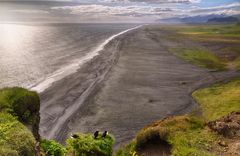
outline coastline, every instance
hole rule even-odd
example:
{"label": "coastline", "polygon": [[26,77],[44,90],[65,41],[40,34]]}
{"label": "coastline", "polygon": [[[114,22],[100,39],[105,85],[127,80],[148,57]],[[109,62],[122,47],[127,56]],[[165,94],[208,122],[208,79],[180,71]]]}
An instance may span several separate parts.
{"label": "coastline", "polygon": [[[85,101],[94,91],[98,84],[100,84],[117,59],[118,47],[119,41],[122,36],[142,26],[138,26],[133,28],[123,31],[110,37],[93,51],[87,55],[85,60],[81,67],[71,74],[57,81],[54,81],[51,86],[40,90],[40,94],[42,103],[40,112],[44,123],[40,123],[40,133],[43,137],[51,139],[53,138],[57,138],[59,133],[61,133],[62,129],[66,123]],[[70,91],[74,92],[74,95],[69,95],[68,92]],[[65,88],[66,83],[70,85]],[[55,92],[57,89],[59,92]],[[58,95],[64,95],[62,97]],[[64,101],[67,101],[65,104]],[[68,100],[70,98],[72,100]],[[62,101],[59,103],[57,102]],[[73,89],[76,88],[76,90]]]}
{"label": "coastline", "polygon": [[[177,58],[165,49],[169,46],[177,46],[164,38],[169,34],[153,26],[145,26],[136,30],[127,33],[111,41],[99,55],[83,65],[83,67],[75,73],[55,83],[41,94],[42,105],[41,110],[42,120],[40,126],[41,136],[63,142],[69,133],[78,131],[87,132],[93,132],[96,130],[107,130],[113,133],[117,139],[117,146],[121,143],[127,142],[135,136],[136,132],[146,125],[156,120],[169,116],[189,113],[198,107],[191,97],[191,93],[196,89],[200,87],[206,86],[218,81],[226,80],[240,74],[233,72],[224,72],[212,73],[204,69],[197,67]],[[73,107],[76,103],[80,107]],[[180,82],[188,82],[184,85]]]}
{"label": "coastline", "polygon": [[101,51],[104,50],[104,47],[117,37],[135,29],[137,29],[141,27],[143,25],[141,25],[125,30],[113,35],[106,39],[106,40],[84,56],[79,60],[76,60],[70,64],[60,69],[59,69],[49,76],[36,84],[26,87],[30,89],[31,90],[36,91],[39,93],[43,92],[43,91],[52,86],[51,85],[55,82],[58,81],[70,75],[75,73],[86,63],[95,57],[98,56]]}

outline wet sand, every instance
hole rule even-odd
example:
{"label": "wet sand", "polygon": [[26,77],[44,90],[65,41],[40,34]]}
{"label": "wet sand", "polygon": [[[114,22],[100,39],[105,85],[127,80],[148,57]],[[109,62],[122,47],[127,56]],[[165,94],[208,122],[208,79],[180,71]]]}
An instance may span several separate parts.
{"label": "wet sand", "polygon": [[[97,130],[103,131],[107,130],[115,136],[117,145],[124,143],[132,139],[141,128],[154,121],[168,116],[188,113],[197,110],[197,105],[192,98],[191,94],[195,89],[206,86],[215,82],[227,80],[238,75],[236,71],[222,72],[211,72],[205,69],[194,66],[180,59],[168,52],[168,47],[178,47],[179,43],[167,39],[171,32],[163,31],[159,25],[145,26],[124,34],[118,37],[108,44],[99,56],[95,57],[92,61],[84,65],[78,72],[67,77],[55,83],[48,89],[41,94],[41,117],[40,132],[43,137],[55,139],[63,143],[67,136],[73,132],[93,132]],[[184,41],[180,46],[197,44],[190,41]]]}

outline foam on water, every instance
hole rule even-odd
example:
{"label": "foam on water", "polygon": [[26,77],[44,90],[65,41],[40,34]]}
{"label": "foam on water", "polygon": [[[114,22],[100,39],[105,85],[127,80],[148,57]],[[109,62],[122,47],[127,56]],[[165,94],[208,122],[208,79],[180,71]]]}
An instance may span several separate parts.
{"label": "foam on water", "polygon": [[93,50],[80,59],[75,61],[72,63],[58,70],[48,77],[39,83],[35,85],[27,87],[30,89],[39,92],[39,93],[42,92],[49,87],[55,82],[67,76],[76,72],[82,65],[90,60],[96,56],[100,54],[98,53],[103,50],[106,45],[111,41],[117,37],[129,31],[140,28],[142,25],[136,27],[128,29],[117,34],[113,35],[107,39]]}

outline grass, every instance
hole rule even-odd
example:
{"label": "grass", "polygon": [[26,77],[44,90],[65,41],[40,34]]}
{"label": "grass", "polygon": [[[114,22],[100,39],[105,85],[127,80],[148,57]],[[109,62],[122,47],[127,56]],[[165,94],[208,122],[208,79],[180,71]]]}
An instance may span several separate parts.
{"label": "grass", "polygon": [[75,156],[111,156],[113,151],[112,152],[112,147],[115,141],[113,137],[114,136],[108,135],[104,138],[100,136],[97,138],[95,140],[92,134],[86,134],[78,133],[79,138],[71,138],[67,140],[67,147],[68,153],[72,154]]}
{"label": "grass", "polygon": [[136,140],[131,141],[128,145],[127,143],[127,145],[122,147],[123,148],[118,149],[118,150],[115,155],[116,156],[137,156],[137,147]]}
{"label": "grass", "polygon": [[38,133],[40,118],[39,112],[40,108],[40,99],[37,93],[23,88],[18,87],[15,87],[11,88],[6,88],[0,89],[0,112],[5,112],[10,114],[16,117],[19,121],[28,126],[30,125],[32,129],[32,131],[36,139],[39,140],[39,136],[40,137]]}
{"label": "grass", "polygon": [[[35,139],[40,140],[38,129],[40,117],[39,116],[40,102],[38,94],[36,92],[25,90],[27,89],[16,87],[11,88],[5,88],[0,90],[0,156],[31,156],[35,155],[34,149],[36,141]],[[92,134],[84,134],[78,133],[79,138],[75,139],[71,138],[67,140],[67,147],[65,147],[55,141],[51,140],[41,140],[40,145],[44,152],[46,156],[62,156],[74,154],[74,156],[112,156],[112,147],[114,143],[114,137],[108,134],[105,138],[99,137],[96,139],[93,138]],[[27,128],[30,124],[32,127],[32,133]]]}
{"label": "grass", "polygon": [[21,123],[15,117],[10,114],[6,113],[0,113],[0,155],[3,156],[32,156],[34,155],[34,151],[35,139],[31,132]]}
{"label": "grass", "polygon": [[240,26],[236,24],[226,25],[218,25],[214,24],[212,25],[201,25],[195,26],[197,25],[187,26],[181,26],[177,29],[178,33],[196,37],[198,37],[194,39],[200,39],[198,38],[206,39],[210,37],[211,38],[215,38],[218,40],[220,40],[224,38],[226,42],[236,40],[236,42],[240,42],[238,40],[240,37]]}
{"label": "grass", "polygon": [[65,156],[67,151],[66,151],[65,147],[64,147],[60,144],[53,140],[49,140],[43,139],[45,140],[41,140],[40,146],[41,146],[46,156]]}
{"label": "grass", "polygon": [[[35,155],[34,148],[36,140],[34,139],[39,139],[38,129],[39,125],[40,118],[39,116],[40,102],[38,94],[35,92],[29,91],[25,89],[17,87],[9,88],[0,89],[0,155],[9,155],[30,156]],[[31,127],[32,132],[26,127]]]}
{"label": "grass", "polygon": [[203,110],[203,116],[208,120],[214,120],[228,114],[233,111],[240,111],[240,80],[239,78],[225,84],[216,84],[208,88],[198,90],[193,93],[193,96],[200,105]]}
{"label": "grass", "polygon": [[237,70],[239,71],[240,69],[240,57],[238,57],[238,58],[234,60],[234,64],[235,64]]}
{"label": "grass", "polygon": [[[215,68],[219,70],[227,69],[232,70],[240,70],[240,40],[240,25],[235,24],[227,25],[219,25],[214,24],[210,25],[184,25],[172,26],[164,27],[165,30],[176,32],[171,35],[169,35],[169,39],[178,43],[183,45],[179,46],[169,50],[176,54],[183,59],[200,66],[211,69]],[[200,48],[192,47],[191,48],[191,44],[183,44],[182,40],[186,39],[196,42]],[[188,47],[188,49],[181,48],[183,47]]]}
{"label": "grass", "polygon": [[171,152],[172,150],[172,155],[181,156],[191,155],[202,156],[209,156],[214,155],[208,150],[211,150],[213,144],[214,144],[218,137],[215,133],[205,128],[203,120],[194,116],[188,115],[184,115],[186,116],[181,116],[169,118],[164,120],[161,120],[150,125],[141,130],[137,135],[136,140],[132,142],[125,147],[116,152],[116,156],[133,156],[138,150],[140,148],[147,144],[153,140],[160,139],[168,142],[172,147]]}
{"label": "grass", "polygon": [[136,139],[126,146],[120,149],[116,154],[116,156],[132,156],[132,153],[137,153],[138,149],[147,144],[153,140],[157,138],[165,141],[171,145],[172,149],[171,148],[172,155],[177,156],[184,156],[188,155],[201,156],[206,156],[217,155],[221,152],[221,148],[218,144],[218,140],[224,140],[224,138],[218,134],[209,129],[206,125],[207,122],[218,119],[234,111],[240,111],[240,77],[227,83],[221,84],[216,84],[207,88],[198,90],[193,93],[193,97],[194,97],[201,107],[203,112],[202,116],[190,115],[177,116],[169,118],[164,119],[156,122],[148,126],[143,129],[137,134]]}
{"label": "grass", "polygon": [[178,49],[174,48],[176,49],[171,49],[170,51],[177,55],[179,57],[192,63],[201,67],[202,67],[215,70],[224,70],[225,68],[225,64],[223,64],[220,58],[216,55],[206,50],[200,49],[194,48],[196,49],[185,49],[187,48],[182,49]]}
{"label": "grass", "polygon": [[2,112],[6,112],[18,117],[20,121],[21,121],[24,123],[33,123],[35,114],[38,114],[40,107],[40,102],[38,94],[35,92],[26,90],[26,89],[18,87],[13,87],[15,88],[5,88],[0,90],[0,111]]}

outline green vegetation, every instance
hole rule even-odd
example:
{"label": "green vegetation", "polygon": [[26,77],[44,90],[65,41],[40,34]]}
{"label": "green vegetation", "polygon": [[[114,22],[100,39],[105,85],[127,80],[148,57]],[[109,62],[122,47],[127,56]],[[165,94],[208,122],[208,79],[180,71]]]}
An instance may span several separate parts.
{"label": "green vegetation", "polygon": [[236,62],[234,62],[237,69],[240,70],[240,57],[239,57],[234,61]]}
{"label": "green vegetation", "polygon": [[114,139],[112,135],[107,135],[105,138],[100,136],[97,138],[95,140],[92,134],[85,134],[80,133],[76,134],[79,138],[71,138],[67,139],[67,146],[65,147],[53,140],[42,140],[40,145],[44,152],[46,156],[64,156],[68,155],[79,156],[111,156],[113,151],[112,152],[112,147],[114,143]]}
{"label": "green vegetation", "polygon": [[30,131],[21,123],[14,117],[10,114],[6,113],[0,113],[0,155],[3,156],[31,156],[35,155],[34,152],[35,139]]}
{"label": "green vegetation", "polygon": [[75,156],[111,156],[112,154],[112,147],[114,143],[114,139],[113,136],[109,135],[108,134],[105,138],[101,137],[101,136],[96,139],[95,140],[92,134],[82,134],[80,133],[78,134],[79,138],[71,138],[67,140],[67,147],[68,153],[72,153]]}
{"label": "green vegetation", "polygon": [[223,139],[223,137],[209,129],[206,125],[207,122],[213,120],[218,119],[234,111],[240,111],[240,80],[239,78],[225,84],[217,84],[207,88],[199,90],[193,93],[193,97],[195,98],[202,108],[203,113],[202,116],[191,115],[187,115],[168,118],[154,123],[146,127],[140,131],[137,135],[136,139],[126,146],[121,149],[117,152],[116,156],[132,156],[137,153],[138,149],[155,139],[160,139],[165,141],[171,145],[172,147],[171,151],[173,155],[179,156],[192,155],[199,156],[203,156],[218,155],[220,147],[217,142]]}
{"label": "green vegetation", "polygon": [[208,120],[215,120],[234,111],[240,111],[240,79],[236,79],[226,84],[217,84],[210,87],[209,88],[201,89],[193,93],[193,96],[201,106],[203,110],[203,116]]}
{"label": "green vegetation", "polygon": [[5,88],[0,90],[0,112],[5,112],[10,114],[18,118],[19,121],[26,125],[30,125],[32,127],[32,131],[36,139],[39,139],[38,128],[40,120],[39,112],[40,108],[40,100],[38,94],[35,92],[26,90],[26,89],[18,87],[13,87],[15,88]]}
{"label": "green vegetation", "polygon": [[168,142],[172,147],[171,152],[172,150],[172,155],[180,156],[191,155],[201,156],[206,155],[204,156],[211,155],[209,150],[217,139],[217,135],[204,127],[204,121],[194,116],[188,115],[184,115],[186,116],[181,116],[170,118],[156,122],[150,125],[143,129],[139,132],[136,138],[136,144],[131,143],[122,149],[117,152],[117,156],[132,156],[131,153],[137,152],[137,149],[156,139],[160,139]]}
{"label": "green vegetation", "polygon": [[137,151],[136,153],[137,149],[136,140],[133,140],[133,141],[129,143],[129,144],[117,150],[119,151],[116,152],[116,156],[137,156]]}
{"label": "green vegetation", "polygon": [[171,49],[171,53],[172,52],[177,55],[177,56],[186,60],[201,67],[217,70],[223,70],[225,69],[225,65],[222,62],[218,56],[206,50],[200,49]]}
{"label": "green vegetation", "polygon": [[[176,32],[174,35],[174,33],[168,37],[171,41],[175,41],[179,45],[169,50],[183,59],[200,66],[205,68],[221,70],[225,69],[234,70],[240,70],[240,24],[232,25],[216,25],[183,25],[163,27],[165,30]],[[188,43],[189,39],[197,43],[197,47],[189,42]],[[186,39],[186,43],[181,41]]]}
{"label": "green vegetation", "polygon": [[[236,40],[236,42],[240,42],[238,41],[237,41],[240,37],[240,25],[235,24],[233,25],[218,25],[214,24],[212,25],[201,25],[195,26],[197,25],[187,26],[182,26],[178,27],[177,31],[182,34],[191,35],[192,35],[198,38],[195,39],[205,39],[208,37],[216,39],[220,41],[224,41],[227,42],[228,40],[231,41]],[[226,40],[221,40],[224,39]]]}
{"label": "green vegetation", "polygon": [[[34,149],[36,140],[34,139],[39,139],[38,129],[39,121],[40,117],[39,116],[40,102],[39,97],[36,92],[32,92],[22,88],[16,87],[12,88],[5,88],[0,90],[0,155],[13,155],[28,156],[35,155]],[[32,133],[28,129],[25,125],[31,127]]]}
{"label": "green vegetation", "polygon": [[43,139],[45,140],[41,140],[41,144],[40,145],[44,151],[45,155],[48,156],[65,156],[66,154],[66,149],[60,144],[53,140],[47,140]]}
{"label": "green vegetation", "polygon": [[[38,132],[39,121],[40,119],[39,115],[40,103],[39,97],[37,93],[32,91],[17,87],[12,88],[5,88],[0,90],[0,156],[31,156],[35,155],[35,147],[36,139],[40,140]],[[40,146],[46,156],[64,156],[68,154],[74,154],[74,156],[112,156],[112,147],[114,143],[114,139],[111,135],[107,135],[105,138],[101,137],[94,139],[91,134],[78,134],[80,138],[74,139],[67,139],[67,148],[56,142],[52,140],[41,140]],[[32,128],[32,133],[26,128],[30,125]]]}
{"label": "green vegetation", "polygon": [[36,114],[40,113],[39,112],[40,106],[40,102],[39,97],[36,92],[29,91],[25,89],[17,87],[13,87],[15,88],[9,88],[1,89],[0,92],[0,111],[2,112],[6,112],[18,117],[18,119],[24,123],[32,124],[35,120]]}

